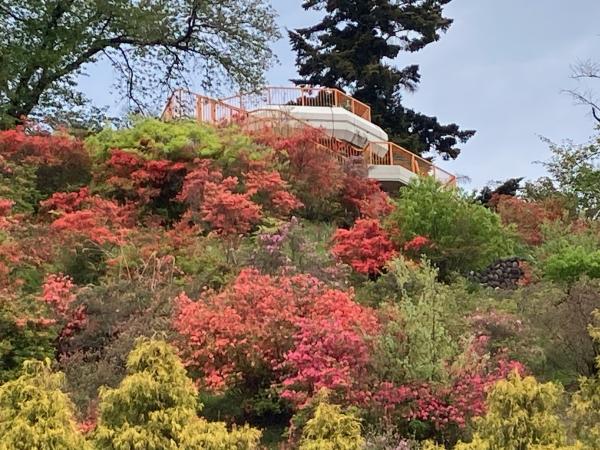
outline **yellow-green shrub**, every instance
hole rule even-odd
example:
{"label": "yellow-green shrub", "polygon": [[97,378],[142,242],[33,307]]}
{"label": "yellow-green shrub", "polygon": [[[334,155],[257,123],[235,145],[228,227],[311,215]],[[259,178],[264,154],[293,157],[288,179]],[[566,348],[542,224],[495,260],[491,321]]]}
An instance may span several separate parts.
{"label": "yellow-green shrub", "polygon": [[98,449],[123,450],[137,449],[150,450],[226,450],[230,449],[243,450],[256,449],[261,435],[260,431],[246,426],[229,432],[224,423],[210,423],[196,416],[196,390],[191,380],[187,377],[184,367],[169,345],[161,341],[141,341],[131,353],[127,362],[128,375],[116,389],[105,389],[100,394],[100,422],[94,438]]}
{"label": "yellow-green shrub", "polygon": [[364,444],[364,440],[361,434],[361,426],[360,421],[357,417],[350,413],[344,413],[339,405],[332,405],[321,399],[315,410],[313,417],[309,419],[303,429],[299,447],[299,450],[358,450],[362,448]]}
{"label": "yellow-green shrub", "polygon": [[73,408],[69,399],[60,389],[63,383],[63,376],[59,373],[55,374],[51,373],[49,359],[45,362],[37,361],[27,361],[24,365],[24,374],[17,379],[3,384],[0,388],[0,450],[86,450],[91,448],[78,430],[73,417]]}

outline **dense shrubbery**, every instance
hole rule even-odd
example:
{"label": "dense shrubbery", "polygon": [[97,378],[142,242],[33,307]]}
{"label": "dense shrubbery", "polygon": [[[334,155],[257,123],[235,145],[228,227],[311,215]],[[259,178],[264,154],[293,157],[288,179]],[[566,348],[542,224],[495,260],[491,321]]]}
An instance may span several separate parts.
{"label": "dense shrubbery", "polygon": [[[577,206],[565,209],[564,195],[491,196],[484,206],[460,191],[444,188],[431,179],[420,179],[390,196],[352,164],[345,166],[319,151],[308,131],[281,139],[267,129],[244,135],[235,127],[214,128],[187,122],[167,124],[154,120],[135,120],[130,128],[105,130],[82,141],[16,129],[0,133],[0,383],[0,429],[10,433],[3,448],[47,447],[50,433],[66,448],[246,449],[287,444],[288,448],[375,449],[433,448],[438,445],[461,448],[596,448],[598,444],[598,329],[592,313],[600,308],[598,262],[600,235],[596,220],[576,218]],[[501,257],[527,257],[527,281],[510,292],[478,286],[469,272],[486,267]],[[556,401],[562,381],[569,406]],[[17,397],[34,388],[36,394],[21,402]],[[508,432],[520,416],[518,433]],[[550,383],[541,385],[528,375]]]}

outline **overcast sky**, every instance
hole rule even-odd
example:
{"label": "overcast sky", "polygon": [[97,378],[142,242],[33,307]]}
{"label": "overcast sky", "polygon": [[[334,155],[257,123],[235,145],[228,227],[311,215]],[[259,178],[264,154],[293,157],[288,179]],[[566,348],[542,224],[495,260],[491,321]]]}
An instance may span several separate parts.
{"label": "overcast sky", "polygon": [[[479,187],[491,180],[499,180],[517,176],[537,177],[543,173],[543,167],[532,163],[549,157],[547,146],[538,137],[543,136],[559,142],[566,139],[585,143],[594,132],[594,121],[587,109],[574,104],[572,99],[560,91],[578,86],[570,77],[572,63],[591,58],[600,61],[600,0],[453,0],[445,10],[447,16],[454,19],[452,27],[439,41],[414,54],[401,54],[396,62],[398,66],[420,64],[422,79],[418,92],[405,96],[405,104],[420,112],[437,116],[441,122],[454,122],[465,128],[478,130],[476,136],[463,146],[463,152],[455,162],[438,162],[442,167],[471,178],[470,186]],[[319,15],[301,10],[301,0],[272,0],[279,13],[279,24],[284,29],[305,26],[316,22]],[[275,85],[287,85],[295,75],[294,56],[285,37],[273,47],[281,62],[268,73],[268,81]],[[112,75],[105,63],[94,67],[82,82],[82,89],[99,104],[105,104]],[[111,107],[119,107],[115,99]]]}

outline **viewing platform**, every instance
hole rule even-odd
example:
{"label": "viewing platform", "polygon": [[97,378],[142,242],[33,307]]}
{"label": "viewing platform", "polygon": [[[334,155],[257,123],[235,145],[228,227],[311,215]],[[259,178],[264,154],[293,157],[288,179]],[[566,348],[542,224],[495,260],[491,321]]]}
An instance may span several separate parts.
{"label": "viewing platform", "polygon": [[220,124],[236,121],[248,129],[267,126],[284,135],[305,128],[318,129],[317,135],[323,135],[314,142],[326,151],[332,152],[340,159],[362,159],[368,168],[368,176],[387,185],[408,184],[415,176],[432,176],[444,185],[452,186],[456,184],[455,176],[404,148],[389,141],[387,132],[371,122],[371,107],[336,89],[312,87],[268,87],[256,93],[235,95],[227,98],[217,99],[178,89],[169,99],[162,115],[162,119],[194,118],[203,123]]}

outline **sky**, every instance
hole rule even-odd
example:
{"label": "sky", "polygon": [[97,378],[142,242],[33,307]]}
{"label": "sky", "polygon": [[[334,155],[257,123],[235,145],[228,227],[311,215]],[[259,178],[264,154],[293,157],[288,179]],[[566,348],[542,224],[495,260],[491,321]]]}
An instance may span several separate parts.
{"label": "sky", "polygon": [[[521,176],[534,179],[544,174],[543,166],[534,162],[549,159],[550,152],[540,136],[559,142],[567,139],[579,143],[587,142],[594,133],[595,122],[587,108],[577,105],[563,90],[579,87],[579,83],[571,78],[571,66],[581,60],[594,59],[600,61],[600,0],[454,0],[445,8],[445,15],[455,20],[452,27],[439,41],[416,53],[400,55],[393,63],[400,67],[412,64],[420,65],[422,80],[417,93],[404,95],[405,105],[425,114],[437,116],[442,123],[454,122],[466,129],[474,129],[478,132],[468,143],[461,146],[462,152],[456,161],[437,161],[441,167],[470,179],[464,187],[478,188],[492,181]],[[82,79],[80,88],[99,104],[107,104],[107,97],[111,99],[113,108],[119,105],[118,97],[109,93],[113,75],[108,63],[100,63],[89,69],[89,76]],[[300,0],[271,0],[279,15],[278,22],[285,36],[285,30],[314,24],[319,19],[319,13],[303,11]],[[284,37],[272,47],[281,62],[267,73],[267,81],[273,85],[287,85],[296,74],[295,55]]]}

